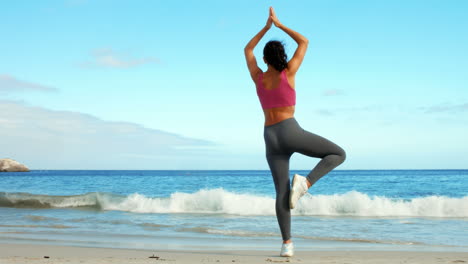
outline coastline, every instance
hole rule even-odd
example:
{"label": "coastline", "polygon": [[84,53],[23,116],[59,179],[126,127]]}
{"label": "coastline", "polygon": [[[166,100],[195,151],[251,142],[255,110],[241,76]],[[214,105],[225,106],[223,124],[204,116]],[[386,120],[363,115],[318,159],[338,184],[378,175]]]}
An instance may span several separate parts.
{"label": "coastline", "polygon": [[[2,174],[2,188],[0,195],[0,264],[21,263],[129,263],[370,263],[468,263],[468,219],[466,187],[468,183],[468,170],[462,171],[436,171],[418,172],[410,171],[334,172],[321,182],[322,186],[312,194],[305,197],[293,215],[292,227],[296,253],[294,258],[279,258],[281,241],[274,209],[274,191],[268,171],[178,171],[174,172],[136,171],[48,171],[17,175]],[[201,184],[186,184],[177,177],[189,178]]]}
{"label": "coastline", "polygon": [[104,264],[153,263],[169,263],[178,264],[201,263],[326,263],[367,263],[371,264],[388,263],[413,263],[417,264],[446,263],[468,263],[468,252],[447,252],[391,250],[387,251],[373,250],[344,250],[340,249],[324,251],[306,251],[296,250],[296,256],[289,258],[279,257],[277,251],[247,250],[218,250],[214,251],[206,250],[161,250],[101,248],[71,246],[0,243],[0,263],[4,264],[17,263],[68,263],[72,264],[85,263]]}

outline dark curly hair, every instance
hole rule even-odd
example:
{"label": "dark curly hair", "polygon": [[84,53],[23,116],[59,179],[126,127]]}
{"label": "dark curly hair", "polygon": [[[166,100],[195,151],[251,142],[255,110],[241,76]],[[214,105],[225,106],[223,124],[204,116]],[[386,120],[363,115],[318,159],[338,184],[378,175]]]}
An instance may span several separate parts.
{"label": "dark curly hair", "polygon": [[263,53],[265,59],[267,63],[271,65],[277,70],[281,72],[282,71],[288,66],[287,63],[287,55],[285,52],[284,46],[282,42],[274,40],[267,42],[264,48]]}

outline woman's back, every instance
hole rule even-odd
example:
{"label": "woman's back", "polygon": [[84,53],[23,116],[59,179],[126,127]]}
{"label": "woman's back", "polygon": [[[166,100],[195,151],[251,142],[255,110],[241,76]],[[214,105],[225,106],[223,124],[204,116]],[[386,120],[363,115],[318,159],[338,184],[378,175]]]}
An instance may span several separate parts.
{"label": "woman's back", "polygon": [[287,77],[287,71],[286,69],[281,72],[274,70],[259,73],[256,83],[257,93],[264,112],[265,120],[265,126],[271,125],[280,122],[285,119],[293,117],[295,108],[296,98],[295,90],[290,84]]}
{"label": "woman's back", "polygon": [[264,73],[260,73],[256,82],[257,94],[260,100],[263,109],[269,109],[273,108],[280,107],[294,106],[296,102],[296,94],[294,88],[289,84],[285,69],[281,72],[276,71],[276,70]]}

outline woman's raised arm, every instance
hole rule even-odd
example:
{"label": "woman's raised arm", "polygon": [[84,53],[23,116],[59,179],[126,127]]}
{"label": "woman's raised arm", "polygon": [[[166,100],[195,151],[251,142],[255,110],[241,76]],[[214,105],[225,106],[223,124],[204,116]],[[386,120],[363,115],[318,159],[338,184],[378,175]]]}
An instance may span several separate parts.
{"label": "woman's raised arm", "polygon": [[253,52],[254,49],[261,39],[265,34],[271,27],[272,23],[271,16],[269,16],[269,17],[266,24],[248,43],[244,49],[244,52],[247,64],[252,80],[255,82],[258,75],[261,71],[261,70],[258,66],[256,59]]}

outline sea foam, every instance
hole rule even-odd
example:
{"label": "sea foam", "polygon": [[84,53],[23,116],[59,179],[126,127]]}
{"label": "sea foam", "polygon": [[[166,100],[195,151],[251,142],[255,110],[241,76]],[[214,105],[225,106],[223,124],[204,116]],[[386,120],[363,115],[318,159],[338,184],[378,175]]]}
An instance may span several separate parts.
{"label": "sea foam", "polygon": [[[246,194],[231,192],[220,188],[215,189],[203,189],[193,193],[185,193],[179,192],[173,193],[168,197],[150,197],[137,193],[131,194],[127,196],[110,193],[95,192],[78,195],[64,196],[41,195],[26,193],[10,193],[0,192],[0,206],[7,207],[52,208],[66,208],[89,207],[101,210],[115,210],[139,213],[162,213],[166,214],[179,213],[214,214],[251,215],[275,215],[275,199],[271,197],[253,194]],[[392,217],[450,217],[468,218],[468,196],[457,198],[441,196],[430,196],[407,199],[395,198],[380,196],[372,196],[355,191],[342,194],[326,195],[306,195],[300,200],[296,209],[292,210],[292,215],[315,216],[337,216]]]}

